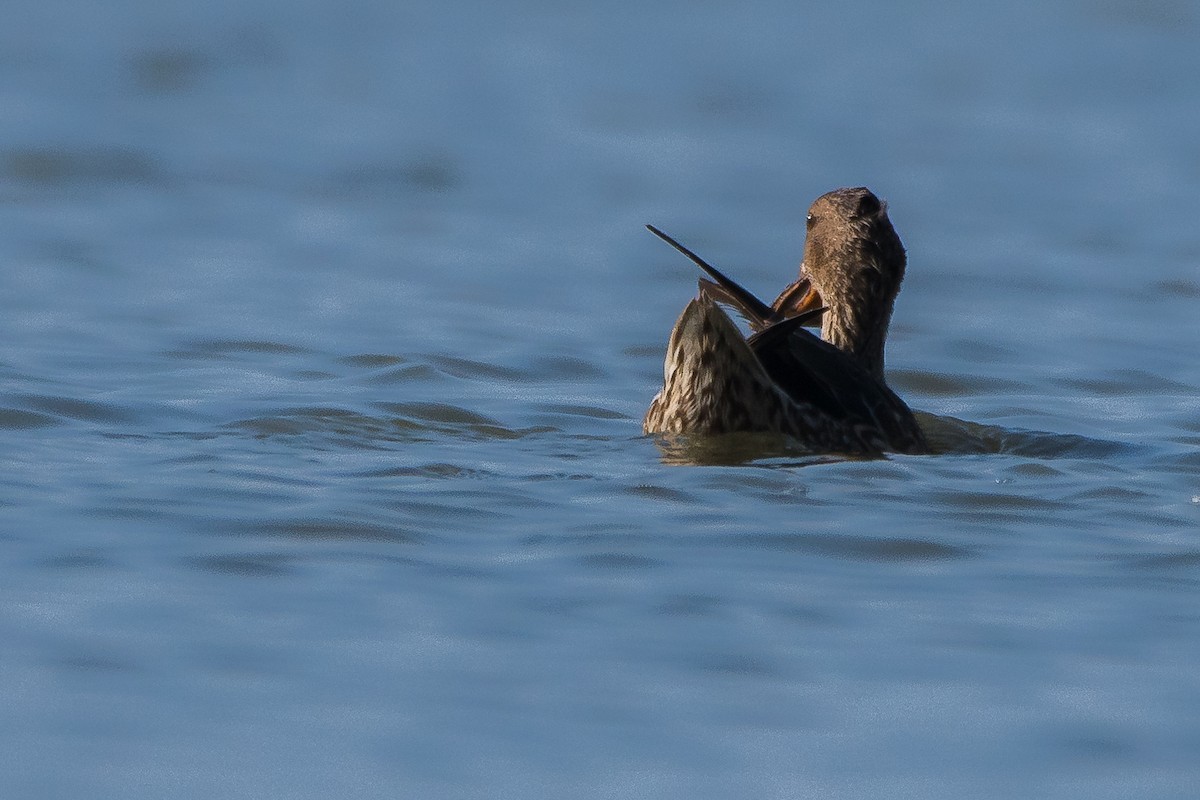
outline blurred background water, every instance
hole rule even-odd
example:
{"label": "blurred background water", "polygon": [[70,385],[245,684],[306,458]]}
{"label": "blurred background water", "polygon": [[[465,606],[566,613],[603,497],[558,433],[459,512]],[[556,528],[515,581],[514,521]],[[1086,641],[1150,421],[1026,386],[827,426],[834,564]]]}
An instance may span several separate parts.
{"label": "blurred background water", "polygon": [[[999,4],[553,3],[215,2],[203,4],[13,0],[0,27],[0,442],[1,794],[6,797],[1193,797],[1200,778],[1200,226],[1199,10],[1181,0],[1068,0]],[[910,258],[888,354],[891,381],[930,425],[960,442],[942,455],[855,462],[766,454],[747,462],[692,466],[639,431],[672,321],[695,290],[695,268],[641,229],[653,221],[768,298],[795,275],[808,202],[833,187],[866,184],[887,199]]]}

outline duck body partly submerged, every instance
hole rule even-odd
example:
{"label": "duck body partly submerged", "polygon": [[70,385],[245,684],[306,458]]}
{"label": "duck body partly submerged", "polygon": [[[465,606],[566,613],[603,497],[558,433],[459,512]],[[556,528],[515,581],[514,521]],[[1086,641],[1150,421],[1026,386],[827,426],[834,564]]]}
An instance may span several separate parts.
{"label": "duck body partly submerged", "polygon": [[[883,348],[892,307],[905,267],[905,253],[882,204],[865,188],[836,190],[820,197],[810,209],[804,259],[798,280],[789,286],[770,307],[657,229],[650,229],[686,254],[716,281],[700,281],[700,296],[688,303],[671,332],[665,361],[663,386],[650,405],[643,424],[645,433],[703,435],[743,432],[782,433],[813,452],[876,455],[884,452],[923,453],[929,448],[909,407],[887,386],[883,376]],[[755,332],[747,339],[716,301],[731,304],[745,316]],[[818,338],[802,326],[821,315],[822,337]]]}

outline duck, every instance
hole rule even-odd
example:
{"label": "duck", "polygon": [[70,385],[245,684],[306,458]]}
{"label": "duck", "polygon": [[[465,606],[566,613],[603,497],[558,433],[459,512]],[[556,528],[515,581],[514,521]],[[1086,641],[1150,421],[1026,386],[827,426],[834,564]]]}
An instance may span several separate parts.
{"label": "duck", "polygon": [[[779,433],[811,452],[871,457],[886,453],[919,454],[930,452],[927,441],[910,407],[885,383],[884,354],[889,323],[906,268],[906,251],[888,216],[886,204],[866,187],[836,189],[817,198],[808,209],[803,255],[797,278],[769,306],[654,225],[647,228],[698,265],[710,278],[699,280],[699,294],[686,305],[669,335],[664,365],[664,382],[645,415],[642,428],[645,434],[700,436],[740,433]],[[721,306],[732,306],[748,323],[752,333],[746,337]],[[820,337],[805,329],[820,323]]]}

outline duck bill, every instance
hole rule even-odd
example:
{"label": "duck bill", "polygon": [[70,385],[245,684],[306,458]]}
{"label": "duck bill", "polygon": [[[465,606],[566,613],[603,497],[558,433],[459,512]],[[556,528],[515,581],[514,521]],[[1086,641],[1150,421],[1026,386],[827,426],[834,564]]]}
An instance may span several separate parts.
{"label": "duck bill", "polygon": [[[807,276],[801,273],[800,277],[786,288],[772,304],[772,309],[781,318],[786,319],[822,309],[824,304],[820,295]],[[814,314],[812,320],[808,324],[815,326],[820,326],[820,314]]]}

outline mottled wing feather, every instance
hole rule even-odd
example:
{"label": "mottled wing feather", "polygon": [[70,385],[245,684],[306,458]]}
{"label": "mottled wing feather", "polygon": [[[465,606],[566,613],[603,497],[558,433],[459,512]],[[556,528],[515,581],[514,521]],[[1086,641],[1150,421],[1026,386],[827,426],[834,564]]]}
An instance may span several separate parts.
{"label": "mottled wing feather", "polygon": [[[672,246],[708,274],[712,281],[702,280],[700,286],[702,295],[734,306],[754,325],[760,326],[774,320],[775,315],[773,310],[754,295],[669,235],[652,225],[646,225],[648,230]],[[718,290],[718,294],[707,294],[709,287]]]}
{"label": "mottled wing feather", "polygon": [[643,428],[646,433],[692,433],[709,434],[762,430],[784,430],[787,399],[774,389],[770,378],[756,359],[742,334],[728,317],[708,298],[700,297],[687,305],[672,331],[665,360],[664,387],[653,400],[644,420]]}

